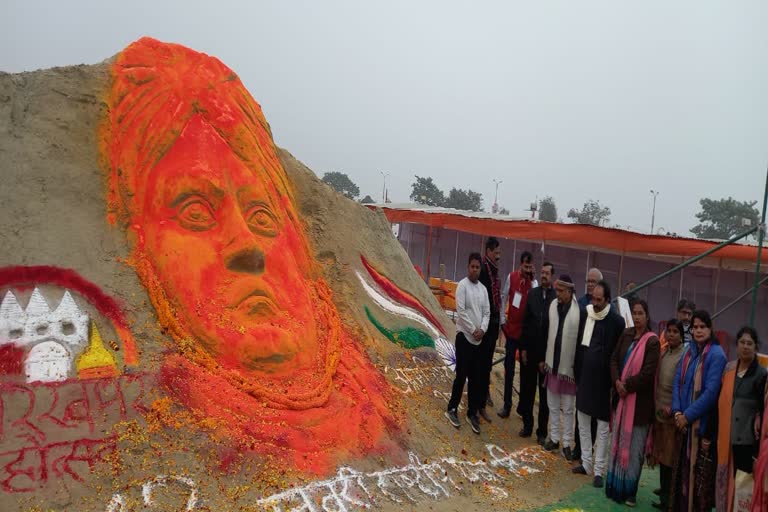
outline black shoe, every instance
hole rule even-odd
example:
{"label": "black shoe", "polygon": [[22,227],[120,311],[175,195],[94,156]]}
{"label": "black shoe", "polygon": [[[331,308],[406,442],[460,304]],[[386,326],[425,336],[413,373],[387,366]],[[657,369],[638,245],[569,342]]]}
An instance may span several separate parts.
{"label": "black shoe", "polygon": [[654,489],[653,492],[656,496],[661,496],[662,490],[661,488],[656,488],[658,489]]}
{"label": "black shoe", "polygon": [[532,436],[532,430],[531,430],[524,428],[520,430],[518,434],[520,438],[528,438]]}
{"label": "black shoe", "polygon": [[488,414],[485,408],[483,408],[478,411],[480,417],[487,423],[492,423],[491,417]]}
{"label": "black shoe", "polygon": [[450,409],[445,412],[445,416],[449,421],[452,426],[458,429],[461,425],[459,419],[457,415],[456,409]]}
{"label": "black shoe", "polygon": [[472,431],[476,434],[480,434],[480,424],[477,416],[471,416],[473,417],[468,416],[467,418],[467,422],[471,425]]}
{"label": "black shoe", "polygon": [[494,403],[490,394],[489,394],[487,398],[486,404],[487,406],[492,408],[494,407]]}
{"label": "black shoe", "polygon": [[503,408],[498,411],[497,410],[497,415],[502,418],[508,418],[510,415],[510,409],[506,408]]}
{"label": "black shoe", "polygon": [[555,443],[550,440],[547,440],[544,444],[543,449],[550,452],[557,451],[559,448],[559,442]]}
{"label": "black shoe", "polygon": [[585,475],[588,473],[582,465],[580,465],[573,468],[571,469],[572,473],[577,474]]}
{"label": "black shoe", "polygon": [[636,498],[637,497],[630,497],[632,498],[627,498],[625,501],[625,505],[629,507],[633,508],[637,505]]}
{"label": "black shoe", "polygon": [[603,477],[601,476],[595,476],[593,480],[593,486],[597,488],[602,488],[603,486]]}
{"label": "black shoe", "polygon": [[537,443],[542,446],[544,446],[546,441],[546,435],[538,435],[537,433]]}
{"label": "black shoe", "polygon": [[574,461],[576,460],[580,460],[581,458],[581,449],[579,448],[574,448],[572,452],[572,457],[570,460]]}
{"label": "black shoe", "polygon": [[568,462],[571,462],[576,459],[574,459],[572,451],[570,447],[565,447],[563,450],[563,454],[565,458]]}

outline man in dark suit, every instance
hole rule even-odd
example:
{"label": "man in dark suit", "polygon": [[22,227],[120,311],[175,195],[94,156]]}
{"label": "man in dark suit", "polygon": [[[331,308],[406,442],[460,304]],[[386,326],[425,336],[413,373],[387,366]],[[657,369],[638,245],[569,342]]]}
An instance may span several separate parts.
{"label": "man in dark suit", "polygon": [[[602,487],[606,469],[610,437],[609,425],[610,409],[610,393],[613,386],[610,371],[610,358],[625,327],[624,319],[610,309],[611,295],[610,286],[602,279],[593,288],[591,302],[587,307],[587,319],[583,336],[579,343],[576,356],[576,373],[577,389],[576,404],[581,444],[581,464],[572,469],[574,473],[594,476],[593,483],[594,487]],[[592,422],[596,423],[596,434],[592,433]]]}
{"label": "man in dark suit", "polygon": [[549,321],[549,307],[555,296],[555,291],[552,286],[554,270],[553,263],[545,262],[542,266],[540,274],[541,285],[530,290],[527,299],[523,321],[523,333],[519,343],[521,363],[519,411],[523,419],[523,428],[518,435],[525,437],[532,435],[534,420],[533,413],[536,391],[538,387],[539,395],[538,425],[536,431],[537,441],[542,445],[546,442],[549,414],[546,395],[545,375],[540,369],[540,363],[545,360]]}

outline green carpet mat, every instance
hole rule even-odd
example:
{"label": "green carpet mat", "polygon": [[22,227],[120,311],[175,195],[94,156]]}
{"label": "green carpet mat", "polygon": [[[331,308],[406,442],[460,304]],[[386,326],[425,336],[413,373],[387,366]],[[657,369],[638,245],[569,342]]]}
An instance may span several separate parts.
{"label": "green carpet mat", "polygon": [[644,511],[654,511],[659,510],[650,505],[654,502],[658,502],[658,497],[652,492],[659,486],[659,476],[658,469],[652,470],[644,468],[641,477],[637,498],[637,506],[633,508],[618,504],[606,497],[604,487],[599,489],[592,486],[590,477],[574,475],[574,478],[583,478],[587,483],[565,498],[557,502],[530,512],[553,512],[557,511],[568,512],[582,511],[587,512],[627,512],[631,510]]}

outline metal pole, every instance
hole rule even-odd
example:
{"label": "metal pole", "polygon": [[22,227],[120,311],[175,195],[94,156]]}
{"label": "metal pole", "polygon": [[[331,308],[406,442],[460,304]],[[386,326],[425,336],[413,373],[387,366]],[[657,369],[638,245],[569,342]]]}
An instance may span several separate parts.
{"label": "metal pole", "polygon": [[719,287],[721,274],[722,264],[722,258],[720,258],[718,263],[718,267],[716,273],[715,283],[714,302],[713,310],[716,311],[718,310],[718,303]]}
{"label": "metal pole", "polygon": [[586,282],[590,268],[590,251],[588,248],[586,256],[586,264],[584,292],[585,293],[587,292],[586,285],[587,287]]}
{"label": "metal pole", "polygon": [[659,193],[658,191],[650,190],[650,192],[653,196],[653,207],[652,211],[651,230],[651,234],[654,234],[655,216],[656,198]]}
{"label": "metal pole", "polygon": [[623,281],[623,269],[624,265],[625,251],[622,251],[620,262],[618,278],[618,290],[622,290],[624,288]]}
{"label": "metal pole", "polygon": [[[682,268],[680,273],[679,294],[678,301],[682,300],[683,296],[684,276],[684,268]],[[695,301],[695,296],[694,298],[694,303]]]}
{"label": "metal pole", "polygon": [[[712,316],[713,320],[734,306],[744,298],[751,294],[753,290],[753,287],[750,287],[736,298],[714,314]],[[762,285],[763,283],[768,282],[768,275],[759,281],[758,285]]]}
{"label": "metal pole", "polygon": [[[685,261],[669,270],[639,285],[631,291],[636,293],[645,288],[672,274],[681,269],[686,267],[727,246],[732,244],[756,231],[759,227],[752,227],[747,230],[742,232],[698,255]],[[625,292],[618,296],[625,297],[630,293],[629,292]]]}
{"label": "metal pole", "polygon": [[458,257],[459,239],[459,231],[456,231],[456,246],[455,250],[454,269],[454,274],[453,281],[456,282],[457,270]]}
{"label": "metal pole", "polygon": [[406,223],[403,225],[408,226],[408,234],[406,250],[408,254],[410,259],[413,260],[413,256],[411,253],[410,249],[411,245],[411,241],[413,236],[414,227],[415,225],[410,223]]}
{"label": "metal pole", "polygon": [[424,242],[422,245],[422,270],[423,272],[426,267],[427,261],[426,257],[427,245],[426,243],[427,239],[427,235],[425,234]]}
{"label": "metal pole", "polygon": [[432,235],[433,229],[430,224],[428,232],[427,251],[426,274],[425,276],[427,284],[429,283],[430,275],[431,256],[432,242]]}
{"label": "metal pole", "polygon": [[754,328],[754,321],[758,297],[760,269],[761,263],[761,255],[765,229],[766,209],[768,201],[768,171],[767,171],[761,221],[759,227],[758,241],[757,258],[755,270],[754,286],[752,296],[752,300],[749,325]]}
{"label": "metal pole", "polygon": [[513,253],[512,263],[512,267],[513,269],[515,268],[515,264],[517,257],[517,240],[514,240]]}
{"label": "metal pole", "polygon": [[383,177],[382,199],[382,203],[386,203],[386,178],[389,173],[385,173],[384,171],[380,171],[380,173]]}

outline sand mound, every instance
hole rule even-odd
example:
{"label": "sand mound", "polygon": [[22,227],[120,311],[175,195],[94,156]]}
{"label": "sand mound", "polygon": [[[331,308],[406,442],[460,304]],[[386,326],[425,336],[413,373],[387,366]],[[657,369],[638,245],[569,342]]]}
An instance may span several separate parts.
{"label": "sand mound", "polygon": [[519,490],[525,480],[543,481],[547,457],[537,449],[517,450],[510,424],[494,426],[475,439],[466,428],[457,433],[441,419],[452,373],[447,367],[454,328],[414,270],[384,217],[338,195],[286,151],[274,147],[265,118],[233,72],[217,60],[179,46],[143,39],[104,63],[0,76],[0,240],[0,428],[0,505],[1,509],[110,510],[285,510],[305,504],[307,510],[395,509],[405,504],[427,508],[440,499],[460,508],[471,502],[503,500],[506,505],[541,502],[543,496]]}

